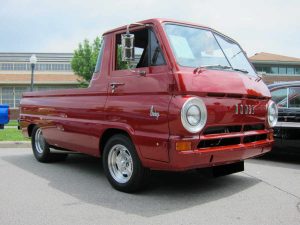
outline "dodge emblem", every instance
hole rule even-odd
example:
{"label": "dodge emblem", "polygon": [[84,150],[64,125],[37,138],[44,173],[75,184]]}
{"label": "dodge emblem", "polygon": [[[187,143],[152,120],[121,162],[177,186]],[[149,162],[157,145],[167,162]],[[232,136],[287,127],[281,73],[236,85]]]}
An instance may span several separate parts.
{"label": "dodge emblem", "polygon": [[160,113],[155,111],[153,104],[150,109],[150,117],[155,117],[156,119],[157,121],[160,115]]}
{"label": "dodge emblem", "polygon": [[240,104],[236,104],[235,107],[235,114],[240,114],[251,115],[255,114],[255,107],[254,105]]}

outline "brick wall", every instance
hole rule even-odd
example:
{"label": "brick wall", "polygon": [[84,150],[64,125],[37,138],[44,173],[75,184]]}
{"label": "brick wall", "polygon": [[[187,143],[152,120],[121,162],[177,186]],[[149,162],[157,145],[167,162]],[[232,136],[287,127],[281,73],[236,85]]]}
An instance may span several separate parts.
{"label": "brick wall", "polygon": [[292,81],[300,81],[300,76],[292,76],[276,75],[269,75],[271,74],[265,75],[265,73],[262,77],[264,82],[267,84],[271,84],[276,83]]}

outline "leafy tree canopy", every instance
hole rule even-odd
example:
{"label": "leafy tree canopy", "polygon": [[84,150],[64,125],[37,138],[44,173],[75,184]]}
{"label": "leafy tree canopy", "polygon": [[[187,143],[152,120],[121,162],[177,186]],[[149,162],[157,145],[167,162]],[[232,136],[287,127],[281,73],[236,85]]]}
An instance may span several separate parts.
{"label": "leafy tree canopy", "polygon": [[[80,88],[81,87],[87,87],[93,75],[98,56],[100,47],[102,43],[102,39],[98,37],[96,37],[96,39],[91,43],[86,39],[82,42],[84,43],[79,43],[79,44],[78,48],[74,51],[74,55],[71,62],[72,70],[80,77],[78,80]],[[117,68],[120,69],[128,69],[128,63],[126,62],[122,62],[121,57],[121,48],[122,47],[118,46],[117,51]]]}
{"label": "leafy tree canopy", "polygon": [[91,44],[86,38],[83,42],[84,43],[79,43],[79,44],[78,48],[74,51],[74,55],[71,62],[72,70],[81,78],[78,80],[80,84],[79,86],[82,87],[87,87],[92,77],[94,71],[102,41],[101,42],[101,38],[97,37],[96,38]]}

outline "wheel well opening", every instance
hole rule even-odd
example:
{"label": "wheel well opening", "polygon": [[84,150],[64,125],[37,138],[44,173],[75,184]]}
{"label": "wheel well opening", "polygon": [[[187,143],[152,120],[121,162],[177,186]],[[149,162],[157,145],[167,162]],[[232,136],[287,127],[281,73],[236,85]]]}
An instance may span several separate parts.
{"label": "wheel well opening", "polygon": [[105,130],[105,131],[102,135],[100,139],[99,147],[100,155],[101,157],[101,153],[102,153],[107,142],[112,136],[117,134],[121,134],[125,135],[131,139],[130,135],[125,131],[120,129],[114,129],[113,128],[109,129]]}
{"label": "wheel well opening", "polygon": [[28,136],[31,137],[33,129],[36,125],[34,124],[30,124],[28,127]]}

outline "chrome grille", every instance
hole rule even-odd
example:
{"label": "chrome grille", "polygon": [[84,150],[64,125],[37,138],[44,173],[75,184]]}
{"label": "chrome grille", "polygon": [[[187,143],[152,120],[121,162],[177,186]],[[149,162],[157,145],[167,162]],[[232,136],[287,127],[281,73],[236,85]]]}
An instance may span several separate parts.
{"label": "chrome grille", "polygon": [[220,126],[210,127],[206,128],[200,138],[201,139],[198,145],[198,149],[202,149],[218,147],[234,145],[242,144],[246,144],[259,141],[266,140],[268,139],[268,132],[265,128],[265,124],[259,123],[261,124],[250,124],[240,125]]}

